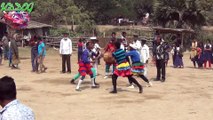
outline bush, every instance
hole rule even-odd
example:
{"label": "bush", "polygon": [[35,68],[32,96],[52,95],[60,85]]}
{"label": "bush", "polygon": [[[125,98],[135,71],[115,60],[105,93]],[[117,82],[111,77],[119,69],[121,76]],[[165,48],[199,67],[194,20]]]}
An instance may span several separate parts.
{"label": "bush", "polygon": [[65,28],[54,28],[56,29],[51,29],[50,32],[50,36],[56,37],[61,36],[63,36],[61,35],[65,32],[68,32],[70,37],[74,37],[78,35],[78,34],[69,30]]}
{"label": "bush", "polygon": [[78,26],[76,27],[75,31],[80,34],[89,34],[93,33],[93,31],[97,29],[95,25],[94,21],[88,20],[86,20]]}
{"label": "bush", "polygon": [[213,33],[209,32],[210,33],[203,31],[201,33],[200,31],[197,37],[198,41],[201,41],[205,43],[206,42],[208,41],[206,40],[210,40],[212,44],[213,40]]}

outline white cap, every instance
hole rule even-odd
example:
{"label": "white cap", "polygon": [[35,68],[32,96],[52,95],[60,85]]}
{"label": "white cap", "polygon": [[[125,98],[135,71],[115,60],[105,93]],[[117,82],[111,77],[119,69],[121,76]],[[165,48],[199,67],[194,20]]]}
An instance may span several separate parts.
{"label": "white cap", "polygon": [[137,46],[134,44],[133,44],[128,45],[134,49],[137,49]]}

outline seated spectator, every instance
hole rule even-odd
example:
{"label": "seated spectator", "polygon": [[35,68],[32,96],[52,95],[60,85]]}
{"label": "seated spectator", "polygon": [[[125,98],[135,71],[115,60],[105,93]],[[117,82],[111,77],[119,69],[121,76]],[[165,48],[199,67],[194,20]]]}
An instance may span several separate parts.
{"label": "seated spectator", "polygon": [[0,120],[34,120],[34,114],[32,110],[28,107],[20,103],[16,98],[16,94],[17,94],[16,90],[16,86],[13,78],[6,76],[1,78],[0,79],[0,104],[2,107],[2,109],[0,111]]}

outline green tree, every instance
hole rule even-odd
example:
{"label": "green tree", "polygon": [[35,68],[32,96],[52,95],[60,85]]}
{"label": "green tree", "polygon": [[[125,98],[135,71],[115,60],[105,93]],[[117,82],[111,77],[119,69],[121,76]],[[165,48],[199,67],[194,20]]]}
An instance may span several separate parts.
{"label": "green tree", "polygon": [[151,14],[154,12],[154,6],[155,0],[135,0],[134,7],[135,11],[137,15],[138,20],[139,19],[142,19],[145,15],[147,12]]}
{"label": "green tree", "polygon": [[204,16],[205,16],[207,25],[213,25],[213,0],[197,0],[196,2],[198,6],[198,7],[201,11]]}
{"label": "green tree", "polygon": [[96,23],[101,24],[105,24],[109,23],[109,22],[112,18],[112,16],[113,12],[117,12],[115,11],[111,11],[116,8],[117,2],[116,0],[74,0],[76,5],[84,12],[87,12]]}
{"label": "green tree", "polygon": [[62,15],[63,10],[62,7],[59,6],[55,1],[56,0],[45,0],[47,1],[41,0],[34,0],[35,4],[34,11],[30,14],[32,15],[32,19],[35,20],[46,23],[55,25],[59,23],[62,23],[62,19],[63,13]]}
{"label": "green tree", "polygon": [[[72,30],[74,29],[73,25],[85,25],[85,27],[82,27],[82,31],[84,29],[89,29],[87,28],[95,24],[92,21],[90,15],[85,11],[86,12],[81,11],[79,7],[76,6],[73,0],[45,0],[47,1],[41,0],[34,0],[35,4],[35,6],[34,11],[30,14],[32,15],[32,19],[35,20],[46,23],[51,24],[56,26],[60,24],[65,24],[67,25],[72,24]],[[87,25],[90,24],[92,25]]]}
{"label": "green tree", "polygon": [[183,28],[195,28],[205,24],[205,18],[198,6],[195,0],[176,0],[171,2],[170,0],[158,0],[158,6],[156,7],[155,14],[155,20],[156,22],[164,27],[168,27]]}

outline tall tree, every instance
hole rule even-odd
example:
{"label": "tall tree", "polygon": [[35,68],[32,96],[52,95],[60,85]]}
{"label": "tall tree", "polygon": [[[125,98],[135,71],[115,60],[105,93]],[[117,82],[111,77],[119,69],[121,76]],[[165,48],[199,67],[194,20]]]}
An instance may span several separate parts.
{"label": "tall tree", "polygon": [[[111,19],[111,15],[112,13],[113,14],[112,10],[116,8],[117,2],[116,0],[74,0],[76,5],[84,12],[88,12],[88,14],[94,19],[96,23],[103,24],[107,24],[110,20]],[[110,12],[111,14],[109,14]]]}
{"label": "tall tree", "polygon": [[196,0],[176,0],[171,2],[170,0],[158,0],[158,4],[159,3],[155,11],[155,18],[156,22],[157,22],[164,27],[168,27],[183,28],[194,28],[201,25],[205,24],[205,18],[204,16],[198,7]]}
{"label": "tall tree", "polygon": [[213,0],[197,0],[196,2],[198,6],[198,7],[201,11],[202,15],[203,13],[204,15],[205,16],[207,25],[213,25]]}
{"label": "tall tree", "polygon": [[145,15],[147,13],[152,14],[154,11],[154,6],[155,0],[135,0],[134,5],[135,12],[137,13],[137,17],[138,19],[142,19]]}
{"label": "tall tree", "polygon": [[89,19],[90,19],[90,17],[86,12],[82,12],[79,7],[78,7],[75,5],[73,0],[45,0],[47,1],[41,0],[35,0],[35,7],[33,12],[32,13],[32,18],[39,21],[46,23],[50,23],[55,25],[60,24],[81,24],[84,20]]}

